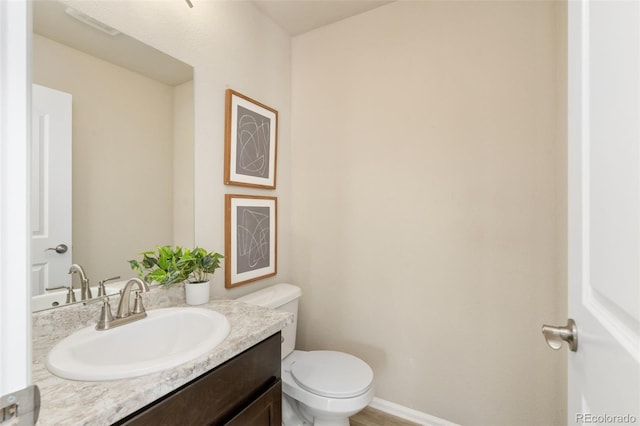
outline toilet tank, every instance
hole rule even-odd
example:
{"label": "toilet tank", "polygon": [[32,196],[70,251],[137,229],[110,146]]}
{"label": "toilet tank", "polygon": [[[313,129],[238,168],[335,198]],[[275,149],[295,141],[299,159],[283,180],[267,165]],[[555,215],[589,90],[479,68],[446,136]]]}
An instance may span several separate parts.
{"label": "toilet tank", "polygon": [[282,331],[281,359],[283,359],[293,351],[295,347],[298,311],[298,300],[301,295],[301,289],[291,284],[280,283],[246,295],[235,300],[251,304],[266,307],[282,311],[289,312],[294,314],[294,319],[293,323],[285,327]]}

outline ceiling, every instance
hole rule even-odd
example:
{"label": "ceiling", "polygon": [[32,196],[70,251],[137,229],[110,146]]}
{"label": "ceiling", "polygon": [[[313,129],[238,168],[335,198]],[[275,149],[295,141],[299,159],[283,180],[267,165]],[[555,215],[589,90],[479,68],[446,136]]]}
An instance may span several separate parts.
{"label": "ceiling", "polygon": [[[163,82],[170,85],[176,85],[193,78],[192,67],[119,32],[116,36],[110,36],[74,19],[65,12],[66,6],[56,1],[34,1],[33,26],[34,32],[50,39]],[[295,36],[367,11],[391,2],[390,0],[252,0],[253,4],[291,35]],[[197,10],[197,1],[194,1],[194,10]]]}
{"label": "ceiling", "polygon": [[33,32],[62,44],[162,82],[169,85],[174,86],[193,79],[193,68],[185,63],[120,32],[114,36],[108,35],[74,19],[64,11],[68,8],[62,3],[55,1],[33,1]]}
{"label": "ceiling", "polygon": [[265,14],[287,31],[290,35],[295,36],[367,11],[392,2],[388,0],[253,0],[254,4]]}

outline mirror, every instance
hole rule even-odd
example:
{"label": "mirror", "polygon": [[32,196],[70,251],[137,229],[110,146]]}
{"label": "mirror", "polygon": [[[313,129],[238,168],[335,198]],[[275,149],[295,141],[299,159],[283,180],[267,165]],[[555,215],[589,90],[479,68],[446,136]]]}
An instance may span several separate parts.
{"label": "mirror", "polygon": [[[175,245],[192,246],[194,241],[193,192],[193,68],[188,65],[97,21],[81,22],[67,6],[55,1],[35,1],[33,9],[33,83],[71,95],[72,146],[71,151],[71,241],[54,241],[45,247],[70,246],[67,254],[40,248],[47,260],[43,262],[37,261],[32,251],[33,311],[65,304],[67,291],[43,292],[44,288],[72,285],[72,276],[67,273],[70,263],[76,263],[84,267],[95,297],[97,281],[117,276],[124,280],[135,275],[129,267],[128,260],[139,257],[139,253],[159,245]],[[49,277],[47,262],[66,257],[67,264],[61,276]],[[43,195],[32,189],[32,206],[44,204],[46,198],[55,203],[55,192]],[[79,287],[78,278],[74,276],[73,287]],[[53,161],[51,153],[47,153],[48,161]]]}

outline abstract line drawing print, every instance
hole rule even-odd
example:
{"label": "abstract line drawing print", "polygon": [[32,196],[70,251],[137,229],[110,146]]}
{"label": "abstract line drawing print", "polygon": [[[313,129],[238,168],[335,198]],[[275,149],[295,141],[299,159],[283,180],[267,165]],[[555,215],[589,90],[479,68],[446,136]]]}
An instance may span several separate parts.
{"label": "abstract line drawing print", "polygon": [[263,178],[269,178],[270,143],[271,121],[269,118],[238,105],[237,128],[237,142],[236,173]]}
{"label": "abstract line drawing print", "polygon": [[255,207],[237,206],[237,273],[241,273],[263,268],[268,267],[270,263],[270,211],[269,207]]}

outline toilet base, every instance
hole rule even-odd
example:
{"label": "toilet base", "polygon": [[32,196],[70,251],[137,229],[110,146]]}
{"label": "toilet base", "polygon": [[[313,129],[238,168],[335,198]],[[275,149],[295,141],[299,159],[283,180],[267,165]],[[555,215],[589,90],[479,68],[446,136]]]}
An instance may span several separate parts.
{"label": "toilet base", "polygon": [[284,394],[282,396],[282,417],[284,426],[349,426],[349,417],[362,410],[347,413],[335,413],[319,412],[292,398]]}
{"label": "toilet base", "polygon": [[324,412],[320,413],[313,409],[308,407],[301,403],[298,403],[298,407],[300,411],[305,418],[309,418],[313,419],[313,426],[349,426],[349,416],[353,415],[362,410],[360,410],[349,414],[345,416],[346,413],[342,413],[338,414]]}
{"label": "toilet base", "polygon": [[283,393],[282,396],[282,426],[309,426],[313,424],[305,421],[302,415],[299,411],[297,407],[297,402]]}

